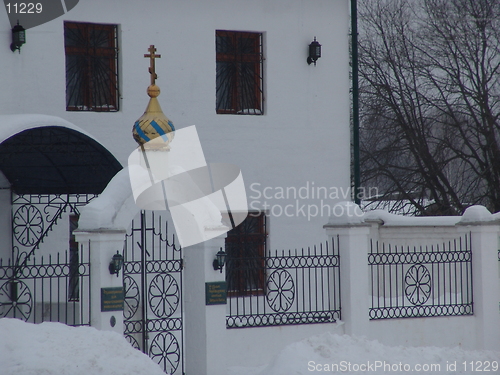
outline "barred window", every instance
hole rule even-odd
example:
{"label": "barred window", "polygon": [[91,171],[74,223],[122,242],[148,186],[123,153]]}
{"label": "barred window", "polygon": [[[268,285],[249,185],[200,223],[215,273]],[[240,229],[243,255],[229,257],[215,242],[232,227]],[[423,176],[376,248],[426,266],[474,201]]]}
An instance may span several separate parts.
{"label": "barred window", "polygon": [[246,219],[239,225],[228,232],[225,241],[225,250],[227,254],[226,271],[226,276],[227,288],[229,295],[236,296],[262,294],[265,292],[265,254],[267,234],[266,233],[266,218],[264,213],[250,212]]}
{"label": "barred window", "polygon": [[263,65],[262,42],[262,33],[216,30],[216,113],[221,114],[242,114],[259,115],[263,114]]}
{"label": "barred window", "polygon": [[64,33],[66,64],[66,111],[104,111],[109,112],[118,110],[118,64],[117,25],[69,22],[64,22]]}

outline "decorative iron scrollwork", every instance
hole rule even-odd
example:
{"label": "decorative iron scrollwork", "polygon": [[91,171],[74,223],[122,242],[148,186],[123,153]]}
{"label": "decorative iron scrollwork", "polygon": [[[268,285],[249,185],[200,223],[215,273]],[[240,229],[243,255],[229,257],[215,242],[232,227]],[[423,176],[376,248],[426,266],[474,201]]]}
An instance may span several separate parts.
{"label": "decorative iron scrollwork", "polygon": [[0,288],[0,317],[8,317],[19,318],[27,321],[31,315],[32,309],[32,294],[27,284],[22,281],[5,281]]}
{"label": "decorative iron scrollwork", "polygon": [[124,301],[125,305],[124,312],[124,319],[127,320],[131,319],[136,313],[139,307],[140,297],[139,288],[136,281],[132,277],[128,276],[124,276],[123,280],[124,290]]}
{"label": "decorative iron scrollwork", "polygon": [[159,332],[154,338],[151,343],[149,355],[156,363],[158,363],[167,374],[172,374],[176,371],[181,359],[180,347],[177,339],[171,332]]}
{"label": "decorative iron scrollwork", "polygon": [[124,257],[123,278],[125,294],[124,325],[124,335],[132,346],[142,351],[160,365],[167,374],[183,374],[184,370],[182,357],[183,353],[182,333],[183,327],[183,316],[181,300],[182,280],[182,249],[176,245],[174,236],[169,240],[166,221],[160,216],[150,211],[142,211],[140,220],[133,222],[130,231],[126,237],[123,252]]}
{"label": "decorative iron scrollwork", "polygon": [[269,275],[267,282],[268,293],[267,296],[267,301],[271,309],[276,312],[284,312],[289,310],[295,298],[295,290],[293,278],[287,270],[276,270]]}
{"label": "decorative iron scrollwork", "polygon": [[174,277],[168,274],[157,274],[152,280],[149,286],[149,303],[153,313],[158,317],[170,317],[177,309],[180,298],[180,290],[177,282]]}
{"label": "decorative iron scrollwork", "polygon": [[125,335],[126,340],[130,343],[133,348],[140,350],[140,346],[137,340],[131,335]]}
{"label": "decorative iron scrollwork", "polygon": [[429,272],[427,268],[423,265],[412,265],[408,270],[405,275],[405,294],[409,302],[416,306],[423,305],[429,298],[431,290],[431,277]]}
{"label": "decorative iron scrollwork", "polygon": [[35,205],[26,204],[19,207],[16,211],[13,218],[13,231],[16,239],[22,246],[32,246],[39,240],[43,233],[44,227],[44,221],[41,212]]}

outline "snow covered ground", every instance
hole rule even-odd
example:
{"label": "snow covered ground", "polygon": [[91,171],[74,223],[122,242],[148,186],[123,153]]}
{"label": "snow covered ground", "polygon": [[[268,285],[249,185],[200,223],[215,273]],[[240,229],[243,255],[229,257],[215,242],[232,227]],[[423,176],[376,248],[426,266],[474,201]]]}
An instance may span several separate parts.
{"label": "snow covered ground", "polygon": [[500,374],[500,352],[486,351],[468,351],[457,348],[417,347],[389,347],[376,341],[329,333],[325,333],[287,346],[269,365],[259,368],[230,368],[227,375],[278,375],[345,374],[353,375],[358,374],[439,374],[443,375],[460,374],[475,374],[479,372],[490,374]]}
{"label": "snow covered ground", "polygon": [[[439,374],[443,375],[484,373],[491,374],[499,374],[500,352],[486,351],[467,351],[457,348],[420,347],[416,348],[396,347],[389,347],[374,341],[329,333],[325,333],[287,346],[268,366],[252,368],[234,367],[229,369],[227,375],[280,375],[331,374],[341,373],[350,375],[359,374]],[[71,327],[58,323],[29,324],[15,319],[0,319],[0,375],[163,375],[162,370],[145,355],[132,347],[121,335],[112,332],[100,331],[90,327]]]}
{"label": "snow covered ground", "polygon": [[131,347],[124,337],[116,333],[96,330],[90,327],[70,327],[60,323],[52,323],[48,322],[37,324],[26,323],[20,320],[2,318],[0,322],[0,375],[165,375],[159,366],[154,363],[143,353]]}

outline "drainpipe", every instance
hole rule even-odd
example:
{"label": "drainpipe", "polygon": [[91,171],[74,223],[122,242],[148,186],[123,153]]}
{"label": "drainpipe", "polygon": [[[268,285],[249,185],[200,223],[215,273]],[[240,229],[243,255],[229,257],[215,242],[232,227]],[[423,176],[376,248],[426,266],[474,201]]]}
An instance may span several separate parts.
{"label": "drainpipe", "polygon": [[359,141],[359,99],[358,76],[358,39],[357,16],[357,0],[351,0],[351,29],[352,77],[352,101],[353,99],[352,107],[353,115],[352,113],[353,129],[352,137],[353,147],[353,169],[354,191],[354,201],[356,204],[360,204],[359,191],[360,193],[360,164]]}

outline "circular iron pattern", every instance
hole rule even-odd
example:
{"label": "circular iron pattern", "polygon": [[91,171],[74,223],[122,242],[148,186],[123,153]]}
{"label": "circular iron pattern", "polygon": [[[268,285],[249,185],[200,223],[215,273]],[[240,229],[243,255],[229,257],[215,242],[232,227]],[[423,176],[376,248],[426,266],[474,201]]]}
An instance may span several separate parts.
{"label": "circular iron pattern", "polygon": [[133,334],[142,333],[143,328],[143,324],[142,320],[129,320],[131,321],[124,320],[124,334]]}
{"label": "circular iron pattern", "polygon": [[472,304],[463,304],[461,305],[436,305],[414,306],[407,306],[380,308],[374,308],[370,309],[369,316],[371,320],[382,319],[398,318],[421,317],[450,316],[473,315]]}
{"label": "circular iron pattern", "polygon": [[431,277],[429,272],[427,268],[423,265],[413,265],[406,272],[404,280],[406,285],[405,288],[405,294],[407,298],[410,303],[416,306],[422,305],[429,299],[431,291]]}
{"label": "circular iron pattern", "polygon": [[152,332],[182,330],[182,318],[178,317],[179,318],[172,318],[149,319],[148,318],[147,325],[147,331]]}
{"label": "circular iron pattern", "polygon": [[296,256],[290,256],[270,257],[266,259],[267,268],[272,269],[295,268],[299,268],[315,266],[324,267],[335,267],[339,265],[339,255],[315,255],[313,260],[307,256]]}
{"label": "circular iron pattern", "polygon": [[294,300],[295,292],[294,282],[292,277],[288,271],[284,270],[276,270],[270,274],[267,281],[267,301],[271,309],[276,312],[284,312],[290,309]]}
{"label": "circular iron pattern", "polygon": [[43,232],[44,226],[44,221],[41,212],[35,205],[26,204],[19,207],[16,211],[13,218],[13,233],[18,243],[24,246],[32,246],[39,240]]}
{"label": "circular iron pattern", "polygon": [[159,332],[151,342],[149,354],[150,358],[160,365],[166,374],[174,374],[178,367],[181,359],[180,347],[177,339],[172,333],[166,332]]}
{"label": "circular iron pattern", "polygon": [[168,274],[157,274],[151,281],[149,288],[149,297],[148,299],[151,310],[157,317],[161,318],[170,317],[177,309],[180,298],[180,290],[177,282],[174,277]]}
{"label": "circular iron pattern", "polygon": [[294,312],[273,314],[251,315],[228,316],[226,320],[226,327],[229,328],[256,327],[303,324],[311,324],[331,322],[335,322],[340,319],[340,311],[315,312]]}
{"label": "circular iron pattern", "polygon": [[[28,286],[22,281],[6,281],[0,288],[0,317],[8,317],[19,318],[27,321],[31,315],[33,302],[31,292]],[[17,298],[13,299],[14,295],[17,295]]]}
{"label": "circular iron pattern", "polygon": [[125,304],[123,313],[125,321],[131,319],[136,313],[138,309],[140,301],[140,295],[138,286],[136,281],[132,277],[128,276],[124,276],[123,280],[124,290],[124,304]]}

